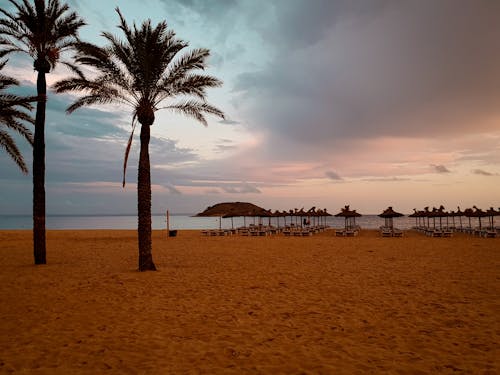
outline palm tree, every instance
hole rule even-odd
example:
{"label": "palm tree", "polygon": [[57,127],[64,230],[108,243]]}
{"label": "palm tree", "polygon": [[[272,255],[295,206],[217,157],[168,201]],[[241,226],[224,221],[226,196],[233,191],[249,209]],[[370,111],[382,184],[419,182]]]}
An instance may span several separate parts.
{"label": "palm tree", "polygon": [[[136,124],[141,124],[140,143],[140,153],[138,169],[138,227],[139,271],[156,270],[152,257],[151,248],[151,186],[149,153],[150,129],[155,119],[155,112],[161,109],[169,109],[192,117],[207,126],[204,112],[224,118],[223,113],[205,101],[205,88],[221,86],[221,81],[211,76],[196,74],[191,71],[205,68],[209,51],[205,49],[194,49],[179,56],[179,52],[189,44],[176,38],[174,32],[168,29],[165,21],[153,27],[150,20],[144,21],[140,27],[128,25],[118,8],[115,8],[121,21],[119,26],[125,37],[124,41],[106,31],[102,34],[108,45],[102,48],[88,43],[78,43],[75,62],[87,66],[95,72],[91,79],[78,70],[74,70],[77,76],[55,83],[56,92],[80,91],[85,94],[67,108],[68,114],[83,106],[114,103],[126,104],[132,108],[132,131],[125,151],[123,185],[125,187],[125,170]],[[185,99],[193,95],[194,99]]]}
{"label": "palm tree", "polygon": [[[11,86],[18,85],[18,81],[10,77],[4,75],[0,73],[0,145],[10,156],[24,174],[29,172],[23,157],[14,140],[6,130],[11,130],[18,133],[33,146],[33,136],[30,130],[23,125],[23,122],[34,123],[33,118],[23,110],[31,110],[33,106],[29,103],[35,99],[33,97],[22,97],[4,92],[5,89]],[[0,71],[5,67],[6,61],[0,62]]]}
{"label": "palm tree", "polygon": [[[6,49],[1,53],[0,57],[13,52],[19,52],[27,54],[34,60],[34,68],[37,72],[37,99],[33,153],[33,231],[35,264],[46,264],[45,217],[45,117],[47,97],[46,92],[46,76],[56,65],[62,52],[71,48],[77,40],[79,28],[85,24],[81,18],[74,12],[70,12],[67,4],[62,4],[57,0],[34,0],[32,5],[28,0],[19,1],[9,0],[16,10],[12,13],[0,8],[0,12],[5,16],[0,21],[0,42]],[[71,67],[69,63],[61,62],[66,65]]]}

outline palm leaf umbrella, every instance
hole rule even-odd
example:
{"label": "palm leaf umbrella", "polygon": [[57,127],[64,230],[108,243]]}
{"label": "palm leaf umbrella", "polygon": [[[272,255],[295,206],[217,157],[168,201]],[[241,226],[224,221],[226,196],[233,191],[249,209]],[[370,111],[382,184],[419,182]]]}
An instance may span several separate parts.
{"label": "palm leaf umbrella", "polygon": [[[436,210],[435,215],[435,216],[439,218],[440,229],[442,229],[442,218],[444,217],[448,217],[448,213],[444,211],[444,206],[442,205]],[[447,227],[448,225],[448,220],[447,222]]]}
{"label": "palm leaf umbrella", "polygon": [[494,230],[495,227],[494,222],[494,217],[500,215],[500,211],[496,211],[493,207],[490,207],[486,212],[489,216],[489,228],[490,230]]}
{"label": "palm leaf umbrella", "polygon": [[464,216],[468,218],[469,228],[471,228],[471,217],[475,217],[473,209],[469,208],[468,208],[464,210]]}
{"label": "palm leaf umbrella", "polygon": [[482,210],[475,206],[472,207],[475,209],[474,214],[474,216],[478,218],[479,222],[479,230],[483,229],[482,228],[481,218],[484,217],[488,217],[489,215],[488,213]]}
{"label": "palm leaf umbrella", "polygon": [[455,213],[455,216],[458,216],[460,224],[460,228],[462,229],[463,228],[462,223],[462,216],[464,216],[464,213],[461,211],[459,206],[458,205],[457,210]]}
{"label": "palm leaf umbrella", "polygon": [[418,227],[419,225],[419,217],[420,217],[418,212],[415,207],[414,210],[413,208],[414,212],[411,214],[407,216],[410,217],[415,218],[415,226]]}
{"label": "palm leaf umbrella", "polygon": [[385,222],[385,226],[388,227],[393,228],[393,218],[397,217],[401,217],[405,215],[402,214],[393,210],[394,209],[390,206],[380,214],[377,216],[384,218]]}
{"label": "palm leaf umbrella", "polygon": [[335,217],[344,217],[345,221],[345,230],[350,229],[354,224],[355,226],[355,217],[359,217],[363,216],[355,211],[357,210],[350,210],[349,205],[346,205],[345,207],[340,210],[342,211],[335,215]]}
{"label": "palm leaf umbrella", "polygon": [[262,208],[251,203],[243,202],[223,202],[209,207],[202,212],[194,216],[199,217],[219,217],[219,227],[221,230],[221,218],[227,218],[252,216],[254,217],[264,213],[267,217],[268,214],[266,210]]}

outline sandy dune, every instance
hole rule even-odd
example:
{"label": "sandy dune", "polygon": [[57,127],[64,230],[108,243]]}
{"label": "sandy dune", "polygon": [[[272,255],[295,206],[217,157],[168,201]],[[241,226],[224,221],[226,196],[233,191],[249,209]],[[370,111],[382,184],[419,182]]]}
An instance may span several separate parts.
{"label": "sandy dune", "polygon": [[164,232],[154,232],[154,258],[159,272],[136,273],[137,250],[135,231],[49,231],[48,236],[48,266],[32,266],[31,231],[0,231],[0,373],[53,374],[278,373],[344,374],[367,373],[470,373],[495,374],[500,372],[500,239],[472,238],[461,234],[449,239],[428,237],[411,233],[402,238],[378,238],[375,231],[365,231],[357,238],[339,238],[328,232],[309,238],[283,238],[202,237],[198,231],[181,231],[178,238],[164,239]]}

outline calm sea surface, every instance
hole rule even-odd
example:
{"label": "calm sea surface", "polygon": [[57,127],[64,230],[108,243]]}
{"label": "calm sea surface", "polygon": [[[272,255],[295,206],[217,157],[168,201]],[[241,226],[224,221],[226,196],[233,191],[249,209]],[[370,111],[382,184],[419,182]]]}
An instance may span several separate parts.
{"label": "calm sea surface", "polygon": [[[47,229],[137,229],[137,216],[55,216],[47,216],[46,221]],[[219,218],[205,217],[193,217],[186,215],[171,215],[170,220],[170,229],[211,229],[219,227]],[[27,215],[0,215],[0,229],[32,229],[32,217]],[[366,215],[357,219],[355,222],[365,229],[375,229],[384,224],[384,220],[375,215]],[[234,218],[232,224],[231,219],[222,219],[221,224],[222,228],[231,228],[231,226],[237,227],[245,224],[258,223],[258,218]],[[394,218],[394,225],[401,229],[410,229],[415,223],[415,219],[406,217]],[[165,216],[159,215],[153,215],[152,220],[153,229],[166,229],[166,221]],[[344,218],[327,217],[327,224],[333,227],[340,228],[344,226]],[[277,218],[271,218],[271,224],[277,226]],[[269,219],[263,217],[262,222],[267,225]],[[279,218],[279,223],[281,227],[284,223],[283,218]],[[287,224],[290,223],[290,216],[286,220]],[[292,222],[296,222],[294,217]]]}

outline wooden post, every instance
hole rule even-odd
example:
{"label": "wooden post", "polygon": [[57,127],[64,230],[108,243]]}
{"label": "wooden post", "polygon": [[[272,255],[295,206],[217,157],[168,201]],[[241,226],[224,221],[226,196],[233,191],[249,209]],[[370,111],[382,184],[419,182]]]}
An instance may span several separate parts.
{"label": "wooden post", "polygon": [[167,233],[167,237],[171,236],[170,235],[170,231],[169,218],[169,210],[167,209],[166,213],[166,217]]}

